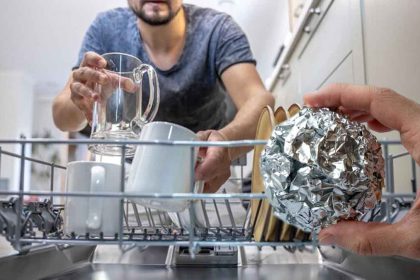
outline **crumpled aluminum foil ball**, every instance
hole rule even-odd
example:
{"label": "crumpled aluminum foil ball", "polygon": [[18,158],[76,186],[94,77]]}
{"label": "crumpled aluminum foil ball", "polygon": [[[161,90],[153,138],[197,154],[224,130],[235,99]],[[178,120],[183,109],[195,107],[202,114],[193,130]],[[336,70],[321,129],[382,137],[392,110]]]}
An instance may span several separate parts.
{"label": "crumpled aluminum foil ball", "polygon": [[384,161],[380,146],[375,137],[368,131],[364,125],[349,120],[344,116],[325,108],[309,108],[305,107],[300,112],[290,119],[282,123],[275,128],[261,156],[261,171],[264,181],[267,195],[277,216],[284,221],[297,227],[307,232],[317,231],[342,219],[359,220],[377,206],[381,198],[381,190],[384,184]]}

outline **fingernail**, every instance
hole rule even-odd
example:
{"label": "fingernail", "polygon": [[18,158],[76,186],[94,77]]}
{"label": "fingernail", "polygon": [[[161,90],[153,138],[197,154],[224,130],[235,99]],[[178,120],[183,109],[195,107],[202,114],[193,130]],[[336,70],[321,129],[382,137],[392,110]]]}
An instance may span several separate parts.
{"label": "fingernail", "polygon": [[107,61],[103,59],[101,59],[97,61],[97,66],[101,68],[105,67],[107,65]]}
{"label": "fingernail", "polygon": [[327,233],[324,234],[320,233],[319,238],[319,243],[322,245],[334,245],[336,242],[334,235]]}

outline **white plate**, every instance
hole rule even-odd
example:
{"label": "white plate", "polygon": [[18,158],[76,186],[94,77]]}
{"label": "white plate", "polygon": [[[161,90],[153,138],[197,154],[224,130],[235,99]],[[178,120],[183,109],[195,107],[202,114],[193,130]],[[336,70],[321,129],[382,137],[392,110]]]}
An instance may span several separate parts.
{"label": "white plate", "polygon": [[[191,224],[189,209],[177,213],[175,212],[168,212],[169,217],[178,228],[182,225],[182,227],[187,229],[191,227],[220,227],[220,222],[226,227],[233,226],[225,200],[216,199],[217,209],[217,213],[213,200],[204,200],[205,210],[206,211],[209,225],[206,224],[205,215],[204,216],[202,201],[200,200],[193,201],[192,210],[192,216],[193,223]],[[234,222],[236,226],[241,226],[244,224],[246,217],[246,211],[243,206],[240,199],[229,199],[230,207],[233,216]],[[237,193],[238,189],[235,183],[228,181],[219,189],[218,193],[223,193],[223,189],[228,193]],[[203,184],[197,187],[197,193],[202,193]]]}

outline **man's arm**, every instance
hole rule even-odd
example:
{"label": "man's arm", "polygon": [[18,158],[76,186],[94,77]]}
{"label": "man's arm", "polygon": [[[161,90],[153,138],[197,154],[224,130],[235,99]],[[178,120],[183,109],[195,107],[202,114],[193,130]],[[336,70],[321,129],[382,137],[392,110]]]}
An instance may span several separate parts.
{"label": "man's arm", "polygon": [[[197,133],[201,140],[218,141],[250,139],[254,139],[259,116],[263,107],[267,105],[274,106],[274,97],[265,88],[254,65],[250,63],[240,63],[227,68],[222,75],[222,80],[238,111],[233,121],[223,128],[218,131],[211,130]],[[228,149],[217,147],[209,147],[202,156],[204,157],[204,161],[196,167],[196,179],[206,181],[205,192],[214,192],[230,177],[230,161],[252,148],[232,148]]]}
{"label": "man's arm", "polygon": [[[264,106],[269,105],[272,107],[274,106],[274,96],[266,90],[254,65],[250,63],[241,63],[232,66],[225,70],[222,75],[222,80],[227,90],[238,110],[232,122],[219,131],[229,140],[254,139],[259,116]],[[248,150],[243,148],[237,148],[235,149],[230,149],[230,155],[231,159],[234,159]]]}

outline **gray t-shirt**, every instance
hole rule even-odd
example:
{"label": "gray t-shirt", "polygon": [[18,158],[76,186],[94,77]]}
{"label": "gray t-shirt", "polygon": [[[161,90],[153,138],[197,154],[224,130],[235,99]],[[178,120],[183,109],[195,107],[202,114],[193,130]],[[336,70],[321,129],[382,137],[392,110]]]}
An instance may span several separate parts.
{"label": "gray t-shirt", "polygon": [[229,15],[210,9],[184,4],[187,21],[187,33],[186,42],[180,59],[171,69],[163,71],[157,68],[150,59],[145,49],[136,22],[138,17],[128,8],[118,8],[99,14],[89,28],[85,35],[79,55],[78,66],[87,51],[93,51],[99,54],[110,52],[121,52],[136,56],[144,63],[152,65],[157,72],[160,86],[161,99],[158,113],[155,120],[174,122],[189,128],[194,131],[221,128],[231,120],[232,116],[228,116],[227,109],[228,100],[226,92],[220,78],[222,73],[229,67],[238,63],[256,63],[254,59],[246,36],[240,28]]}

